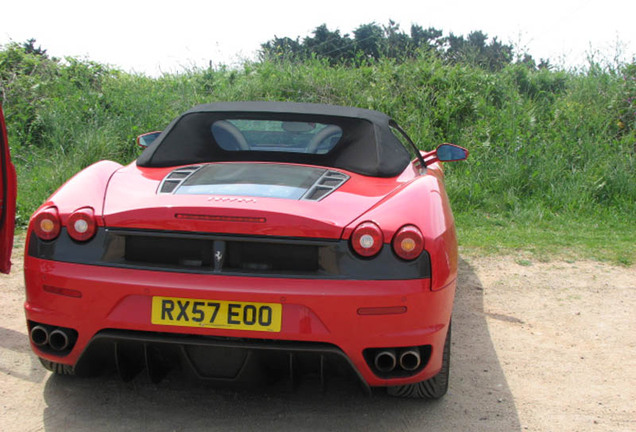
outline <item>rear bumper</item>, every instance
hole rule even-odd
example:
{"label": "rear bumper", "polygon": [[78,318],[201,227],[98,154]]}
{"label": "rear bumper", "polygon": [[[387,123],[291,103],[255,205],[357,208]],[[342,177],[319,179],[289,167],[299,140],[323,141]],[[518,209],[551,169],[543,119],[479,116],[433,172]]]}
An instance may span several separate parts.
{"label": "rear bumper", "polygon": [[[193,345],[208,345],[219,338],[258,342],[259,346],[285,350],[286,342],[325,344],[342,354],[365,383],[370,386],[398,385],[425,380],[435,375],[441,368],[443,347],[452,309],[455,287],[454,281],[439,291],[430,291],[430,279],[366,281],[251,277],[177,273],[116,268],[59,262],[27,256],[25,260],[25,281],[27,292],[25,307],[27,319],[34,322],[77,330],[77,339],[71,351],[61,356],[31,344],[37,355],[55,362],[76,366],[87,347],[109,331],[135,331],[143,337],[161,338],[192,336]],[[159,296],[246,302],[281,303],[283,312],[281,331],[275,333],[238,330],[170,326],[151,324],[151,304],[153,296]],[[363,355],[365,348],[431,346],[430,357],[425,365],[412,376],[384,378],[374,372]],[[406,307],[406,312],[390,315],[359,315],[359,308]],[[58,288],[80,292],[82,297],[71,297],[61,294]]]}

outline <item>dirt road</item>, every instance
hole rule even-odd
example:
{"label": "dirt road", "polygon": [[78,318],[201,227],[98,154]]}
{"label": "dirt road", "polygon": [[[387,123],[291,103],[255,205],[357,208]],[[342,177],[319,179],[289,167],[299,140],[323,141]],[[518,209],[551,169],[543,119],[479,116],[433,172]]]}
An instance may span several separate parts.
{"label": "dirt road", "polygon": [[17,248],[12,275],[0,277],[3,305],[0,322],[0,431],[133,431],[250,430],[401,431],[636,431],[636,268],[621,268],[594,262],[517,264],[513,257],[463,258],[454,315],[450,392],[441,401],[429,402],[394,399],[379,392],[367,397],[354,384],[339,381],[329,382],[325,392],[313,383],[305,383],[293,391],[285,387],[219,389],[200,383],[169,379],[155,385],[142,376],[126,384],[113,377],[82,379],[54,376],[42,369],[28,346],[23,309],[22,250]]}

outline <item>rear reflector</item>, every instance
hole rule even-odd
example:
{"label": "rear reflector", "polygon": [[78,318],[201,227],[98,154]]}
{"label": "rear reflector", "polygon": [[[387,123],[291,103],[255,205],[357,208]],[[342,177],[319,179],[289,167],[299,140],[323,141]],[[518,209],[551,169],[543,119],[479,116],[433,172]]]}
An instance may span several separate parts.
{"label": "rear reflector", "polygon": [[82,293],[80,291],[71,289],[65,288],[56,287],[48,285],[43,285],[43,290],[50,293],[55,294],[76,298],[80,298],[82,297]]}
{"label": "rear reflector", "polygon": [[357,312],[359,316],[360,315],[382,315],[401,314],[406,313],[408,307],[404,306],[395,306],[393,307],[379,307],[359,308]]}

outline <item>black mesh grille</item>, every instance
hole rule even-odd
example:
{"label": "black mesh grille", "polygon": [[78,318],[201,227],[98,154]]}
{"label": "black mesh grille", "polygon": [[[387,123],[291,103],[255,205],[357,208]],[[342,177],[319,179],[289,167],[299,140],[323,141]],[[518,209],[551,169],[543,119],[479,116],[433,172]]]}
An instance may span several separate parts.
{"label": "black mesh grille", "polygon": [[124,258],[127,262],[144,264],[193,267],[212,266],[213,241],[182,238],[165,238],[138,236],[127,236],[125,244],[125,253]]}
{"label": "black mesh grille", "polygon": [[232,269],[263,271],[314,271],[318,270],[318,250],[317,246],[305,245],[279,244],[244,242],[227,242],[227,256],[225,262],[225,268]]}
{"label": "black mesh grille", "polygon": [[162,184],[160,189],[160,193],[169,193],[173,192],[180,183],[180,181],[165,180]]}
{"label": "black mesh grille", "polygon": [[211,270],[233,272],[257,272],[261,273],[276,272],[314,272],[318,270],[319,250],[318,246],[313,245],[242,241],[230,240],[226,241],[218,240],[132,236],[126,236],[124,261],[131,263],[189,268],[207,268]]}

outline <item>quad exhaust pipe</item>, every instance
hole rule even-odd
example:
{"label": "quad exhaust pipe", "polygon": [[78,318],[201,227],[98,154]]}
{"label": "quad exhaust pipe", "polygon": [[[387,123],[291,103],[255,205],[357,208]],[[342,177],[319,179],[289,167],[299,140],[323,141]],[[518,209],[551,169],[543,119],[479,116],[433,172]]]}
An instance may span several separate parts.
{"label": "quad exhaust pipe", "polygon": [[57,351],[64,351],[69,345],[69,338],[65,331],[60,329],[56,329],[50,333],[49,338],[49,346]]}
{"label": "quad exhaust pipe", "polygon": [[38,325],[32,328],[30,334],[31,341],[37,346],[43,346],[47,344],[49,340],[49,332],[44,326]]}
{"label": "quad exhaust pipe", "polygon": [[397,362],[397,358],[394,350],[382,350],[375,355],[374,362],[376,369],[381,372],[390,372],[396,368]]}
{"label": "quad exhaust pipe", "polygon": [[71,350],[77,338],[77,332],[73,329],[58,327],[36,323],[32,323],[32,327],[29,333],[30,339],[33,344],[41,349],[62,352]]}
{"label": "quad exhaust pipe", "polygon": [[422,363],[422,359],[419,348],[415,347],[409,347],[398,350],[392,349],[384,349],[378,350],[373,358],[373,363],[377,371],[383,373],[389,373],[397,369],[401,369],[402,371],[411,372],[418,370]]}
{"label": "quad exhaust pipe", "polygon": [[399,364],[401,368],[407,371],[414,371],[420,366],[421,362],[421,357],[418,349],[412,348],[414,349],[408,349],[402,352],[399,357]]}

